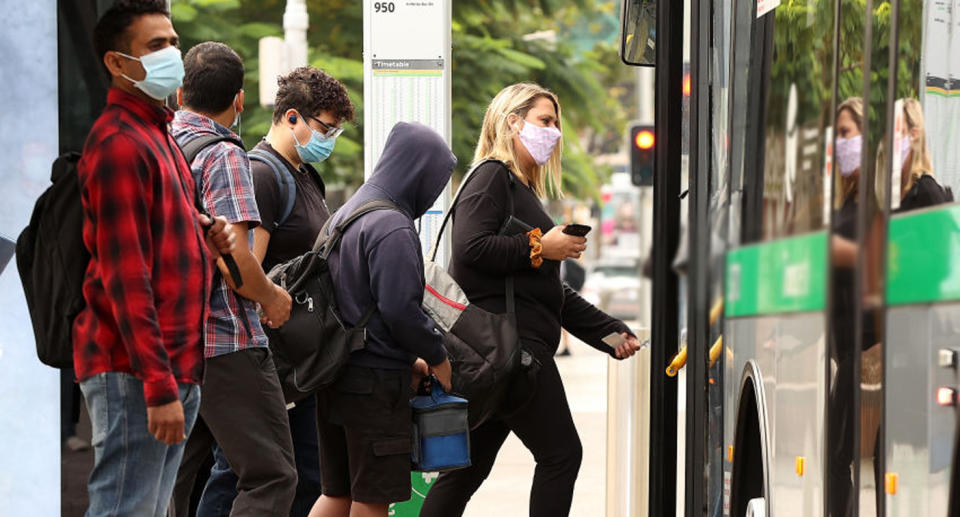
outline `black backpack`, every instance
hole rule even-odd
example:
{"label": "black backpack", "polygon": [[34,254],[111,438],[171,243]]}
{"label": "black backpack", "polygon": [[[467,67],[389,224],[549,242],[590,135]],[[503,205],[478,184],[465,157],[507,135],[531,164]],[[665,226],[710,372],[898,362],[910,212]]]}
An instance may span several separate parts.
{"label": "black backpack", "polygon": [[[82,234],[84,218],[77,169],[81,154],[68,151],[53,162],[51,177],[52,185],[37,199],[29,224],[21,233],[16,244],[16,260],[34,331],[38,358],[42,363],[57,368],[73,368],[73,322],[86,305],[82,290],[83,282],[91,256],[84,244]],[[214,135],[197,137],[182,148],[188,164],[207,146],[223,141],[230,141],[242,147],[240,142],[230,137]],[[242,282],[232,257],[224,256],[225,261],[238,287]]]}
{"label": "black backpack", "polygon": [[328,259],[341,240],[343,234],[352,223],[367,213],[379,210],[400,210],[395,204],[385,200],[373,200],[357,208],[333,228],[329,229],[330,219],[321,231],[312,250],[303,255],[276,266],[269,272],[268,277],[287,291],[293,300],[290,319],[278,329],[264,327],[286,401],[295,402],[319,391],[334,381],[351,353],[365,348],[365,326],[376,309],[375,305],[364,314],[355,326],[349,327],[344,323],[337,305]]}
{"label": "black backpack", "polygon": [[16,260],[33,326],[38,357],[43,363],[56,368],[69,368],[73,366],[72,326],[75,318],[85,306],[82,290],[83,279],[91,257],[82,240],[83,215],[77,170],[80,153],[71,152],[59,156],[53,163],[51,177],[52,184],[37,200],[29,225],[21,232],[16,245]]}

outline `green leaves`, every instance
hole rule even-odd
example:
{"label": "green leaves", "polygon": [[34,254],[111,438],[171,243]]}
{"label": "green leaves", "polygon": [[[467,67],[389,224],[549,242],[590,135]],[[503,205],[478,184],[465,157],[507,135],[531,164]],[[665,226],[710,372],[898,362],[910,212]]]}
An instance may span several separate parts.
{"label": "green leaves", "polygon": [[[564,190],[577,197],[596,197],[609,169],[595,166],[588,150],[621,140],[626,118],[622,101],[615,94],[628,98],[631,69],[620,64],[615,50],[617,2],[612,0],[455,0],[453,13],[452,96],[453,149],[458,158],[458,175],[469,167],[487,103],[505,86],[520,81],[536,81],[558,94],[562,107],[564,138]],[[251,147],[269,130],[273,112],[260,106],[258,40],[265,36],[283,36],[282,21],[286,0],[173,0],[171,11],[185,50],[200,42],[213,39],[227,43],[240,54],[246,64],[246,104],[243,119],[244,143]],[[355,0],[308,0],[310,62],[345,83],[357,108],[357,120],[338,140],[335,152],[321,170],[334,183],[357,185],[363,180],[363,109],[374,109],[363,105],[362,22],[362,2]]]}

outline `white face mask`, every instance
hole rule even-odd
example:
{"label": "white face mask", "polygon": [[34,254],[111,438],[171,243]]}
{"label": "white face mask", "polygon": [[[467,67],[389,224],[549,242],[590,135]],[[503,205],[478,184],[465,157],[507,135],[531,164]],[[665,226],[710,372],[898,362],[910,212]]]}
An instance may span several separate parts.
{"label": "white face mask", "polygon": [[524,121],[519,136],[521,142],[533,158],[537,165],[541,166],[547,163],[552,155],[562,135],[560,130],[551,126],[547,127],[543,127]]}
{"label": "white face mask", "polygon": [[160,50],[142,56],[138,58],[119,52],[115,52],[128,59],[140,62],[145,71],[144,79],[137,81],[124,74],[122,76],[130,81],[139,89],[155,100],[162,101],[174,93],[181,86],[184,75],[184,68],[180,48],[169,46]]}

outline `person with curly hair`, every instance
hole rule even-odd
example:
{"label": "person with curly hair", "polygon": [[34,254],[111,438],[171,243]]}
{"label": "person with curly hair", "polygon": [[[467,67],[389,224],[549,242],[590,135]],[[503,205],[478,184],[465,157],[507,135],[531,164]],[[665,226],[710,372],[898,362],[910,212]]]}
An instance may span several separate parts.
{"label": "person with curly hair", "polygon": [[[279,88],[274,105],[273,123],[267,135],[249,152],[254,189],[261,224],[254,228],[254,255],[261,261],[264,271],[309,251],[330,215],[325,200],[325,184],[319,172],[313,165],[324,161],[331,153],[345,122],[354,120],[354,107],[343,84],[323,71],[313,67],[300,67],[279,78]],[[306,517],[321,491],[316,397],[309,397],[299,401],[287,412],[298,479],[292,505],[276,511],[295,517]],[[219,445],[214,451],[215,463],[196,514],[201,517],[228,516],[232,505],[236,507],[237,488],[245,489],[230,465],[236,467]]]}

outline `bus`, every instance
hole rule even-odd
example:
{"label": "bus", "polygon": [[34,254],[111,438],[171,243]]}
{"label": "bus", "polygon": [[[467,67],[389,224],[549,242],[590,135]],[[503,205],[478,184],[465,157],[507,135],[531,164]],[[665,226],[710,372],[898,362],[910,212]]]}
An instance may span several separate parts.
{"label": "bus", "polygon": [[[655,67],[657,153],[654,183],[653,290],[650,377],[649,482],[649,515],[775,516],[940,516],[957,514],[957,406],[960,335],[960,245],[960,208],[953,197],[960,185],[960,6],[940,0],[689,0],[673,3],[650,0],[623,0],[621,58],[627,65]],[[670,267],[680,241],[680,193],[687,191],[689,261],[682,280]],[[682,64],[690,61],[689,170],[682,175]],[[678,384],[664,369],[681,367],[686,357],[685,400],[677,402]],[[684,416],[678,436],[678,406]]]}

